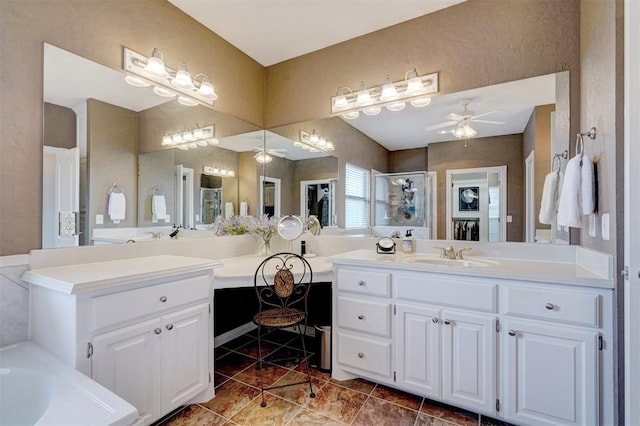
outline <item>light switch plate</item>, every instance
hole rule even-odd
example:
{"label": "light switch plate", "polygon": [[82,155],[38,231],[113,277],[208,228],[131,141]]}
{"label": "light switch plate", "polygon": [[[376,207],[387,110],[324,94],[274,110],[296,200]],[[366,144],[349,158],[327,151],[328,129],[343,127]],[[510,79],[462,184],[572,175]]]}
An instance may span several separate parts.
{"label": "light switch plate", "polygon": [[588,220],[588,226],[589,234],[590,236],[595,238],[596,236],[596,220],[597,216],[594,214],[590,214]]}
{"label": "light switch plate", "polygon": [[507,215],[506,218],[506,222],[508,223],[512,223],[513,219],[512,215]]}
{"label": "light switch plate", "polygon": [[96,224],[99,225],[103,224],[104,223],[104,219],[103,215],[97,214],[96,217]]}
{"label": "light switch plate", "polygon": [[605,240],[610,240],[610,213],[606,213],[602,215],[601,229],[602,227],[602,238]]}

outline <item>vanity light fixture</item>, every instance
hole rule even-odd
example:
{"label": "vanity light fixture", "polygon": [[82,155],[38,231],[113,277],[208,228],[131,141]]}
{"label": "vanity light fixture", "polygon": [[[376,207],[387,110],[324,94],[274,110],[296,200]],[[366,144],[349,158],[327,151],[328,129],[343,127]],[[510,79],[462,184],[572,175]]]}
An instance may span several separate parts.
{"label": "vanity light fixture", "polygon": [[293,142],[293,146],[308,150],[311,152],[322,152],[327,153],[335,149],[333,143],[322,136],[316,133],[315,128],[309,133],[303,130],[299,130],[299,139],[301,140]]}
{"label": "vanity light fixture", "polygon": [[162,53],[155,47],[152,54],[149,58],[123,47],[123,69],[129,74],[124,79],[130,84],[137,87],[144,87],[153,86],[154,93],[164,97],[177,97],[178,102],[187,106],[195,106],[200,104],[211,106],[217,97],[214,87],[208,75],[200,73],[192,77],[186,64],[182,64],[177,71],[166,67]]}
{"label": "vanity light fixture", "polygon": [[332,97],[332,114],[341,116],[346,119],[350,120],[358,118],[361,112],[367,115],[376,115],[380,113],[383,106],[390,111],[398,111],[403,110],[408,102],[415,107],[424,107],[430,104],[432,95],[438,92],[438,73],[435,73],[419,76],[415,68],[406,72],[403,80],[392,82],[388,74],[382,85],[369,88],[368,89],[362,81],[359,88],[355,93],[348,87],[339,87],[335,96]]}
{"label": "vanity light fixture", "polygon": [[208,166],[203,166],[203,173],[208,175],[212,175],[224,177],[235,177],[235,171],[228,169],[221,168]]}
{"label": "vanity light fixture", "polygon": [[213,125],[203,127],[197,127],[193,129],[180,130],[170,131],[166,132],[162,139],[162,146],[175,147],[184,150],[192,149],[201,146],[215,145],[220,143],[214,136],[215,132],[215,126]]}

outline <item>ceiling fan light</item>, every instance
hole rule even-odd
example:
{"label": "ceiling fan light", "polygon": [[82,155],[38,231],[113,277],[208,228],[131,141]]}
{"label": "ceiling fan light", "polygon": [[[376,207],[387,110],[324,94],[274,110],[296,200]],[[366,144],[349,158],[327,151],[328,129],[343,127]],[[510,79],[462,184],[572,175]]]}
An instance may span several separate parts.
{"label": "ceiling fan light", "polygon": [[431,97],[424,97],[426,98],[421,98],[412,100],[410,101],[411,105],[415,107],[420,108],[427,106],[431,103]]}
{"label": "ceiling fan light", "polygon": [[269,154],[262,152],[258,152],[254,157],[258,163],[268,163],[272,161],[273,159]]}
{"label": "ceiling fan light", "polygon": [[477,135],[477,131],[471,127],[468,123],[463,122],[454,130],[453,135],[461,139],[467,139],[475,137]]}
{"label": "ceiling fan light", "polygon": [[395,103],[387,105],[386,108],[387,110],[397,112],[395,111],[400,111],[404,109],[406,105],[406,103],[404,102],[395,102]]}
{"label": "ceiling fan light", "polygon": [[381,107],[377,106],[373,106],[375,107],[370,107],[363,110],[363,113],[367,115],[372,116],[379,114],[381,111]]}
{"label": "ceiling fan light", "polygon": [[356,104],[359,105],[365,105],[371,102],[372,101],[369,90],[365,87],[364,82],[361,82],[361,84],[358,92],[357,93],[356,100]]}
{"label": "ceiling fan light", "polygon": [[182,64],[176,73],[175,77],[171,81],[171,85],[174,87],[185,90],[194,90],[195,88],[191,76],[189,72],[186,64]]}
{"label": "ceiling fan light", "polygon": [[157,77],[162,78],[167,78],[169,74],[166,70],[163,60],[163,54],[156,48],[153,49],[152,55],[147,61],[144,71]]}
{"label": "ceiling fan light", "polygon": [[154,93],[155,93],[160,96],[164,97],[171,98],[176,96],[176,94],[164,88],[156,86],[156,87],[153,88]]}
{"label": "ceiling fan light", "polygon": [[128,75],[125,77],[125,81],[129,84],[136,87],[147,87],[151,85],[151,84],[140,78],[133,76]]}
{"label": "ceiling fan light", "polygon": [[358,111],[354,111],[346,113],[345,113],[341,115],[344,119],[350,120],[357,119],[359,116],[360,115]]}

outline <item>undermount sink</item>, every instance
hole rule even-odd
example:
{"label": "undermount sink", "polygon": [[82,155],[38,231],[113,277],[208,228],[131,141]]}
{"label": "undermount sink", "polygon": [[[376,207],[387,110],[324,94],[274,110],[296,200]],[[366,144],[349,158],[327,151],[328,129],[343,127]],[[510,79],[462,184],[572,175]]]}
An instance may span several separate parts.
{"label": "undermount sink", "polygon": [[435,257],[428,255],[422,256],[418,255],[404,257],[404,261],[410,263],[417,263],[440,266],[459,267],[484,267],[497,264],[497,262],[487,260],[473,259],[451,259]]}

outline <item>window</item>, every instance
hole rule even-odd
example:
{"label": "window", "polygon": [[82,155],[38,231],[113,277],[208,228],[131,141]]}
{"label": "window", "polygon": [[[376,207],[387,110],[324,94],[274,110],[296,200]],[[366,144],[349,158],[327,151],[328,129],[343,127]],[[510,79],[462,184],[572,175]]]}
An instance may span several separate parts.
{"label": "window", "polygon": [[346,165],[345,188],[345,229],[367,228],[369,225],[370,187],[370,175],[369,171],[347,163]]}

